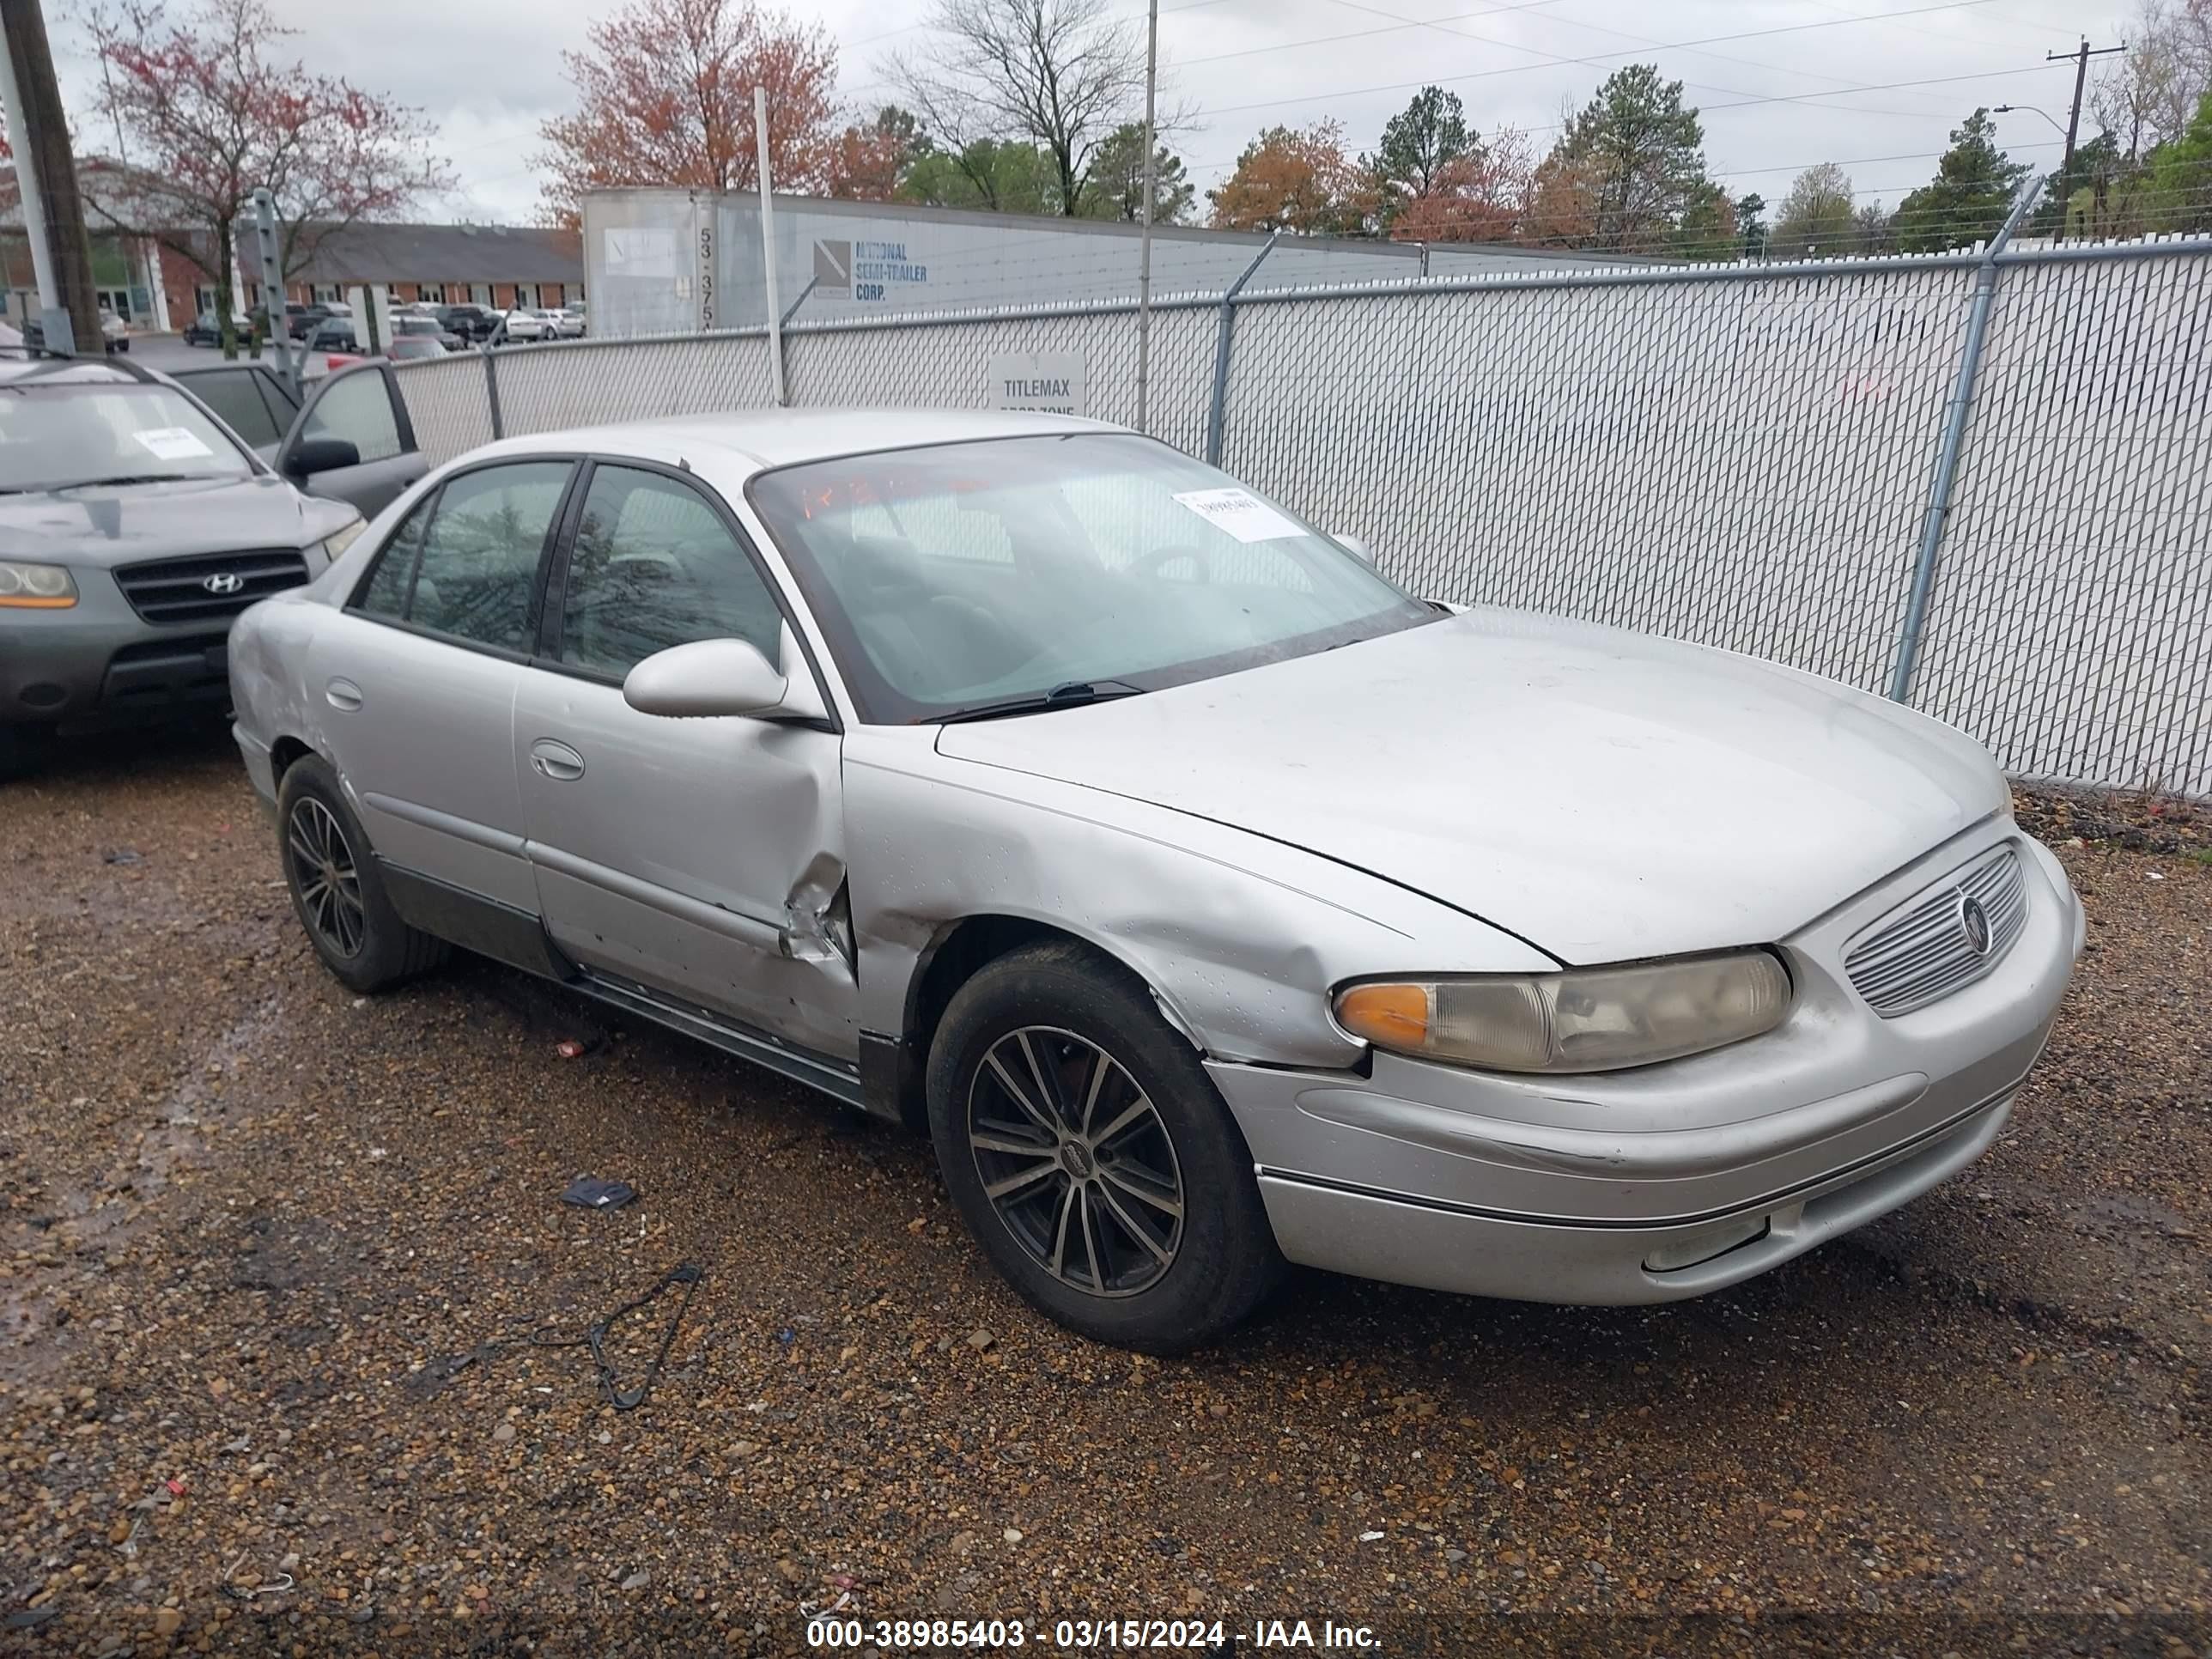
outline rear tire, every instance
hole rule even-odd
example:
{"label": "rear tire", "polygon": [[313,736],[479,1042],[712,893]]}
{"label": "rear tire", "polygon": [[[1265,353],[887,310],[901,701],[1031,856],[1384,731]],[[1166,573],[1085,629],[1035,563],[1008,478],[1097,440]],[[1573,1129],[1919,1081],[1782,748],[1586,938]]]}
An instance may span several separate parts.
{"label": "rear tire", "polygon": [[1219,1339],[1260,1308],[1284,1273],[1243,1137],[1188,1042],[1163,1019],[1146,988],[1117,963],[1079,944],[1057,943],[1022,949],[985,967],[955,994],[933,1041],[927,1078],[930,1123],[941,1171],[955,1205],[994,1267],[1034,1308],[1091,1340],[1154,1353],[1179,1352]]}
{"label": "rear tire", "polygon": [[405,924],[390,902],[369,843],[332,769],[319,757],[303,757],[285,770],[277,800],[278,851],[295,913],[324,965],[343,984],[360,994],[374,993],[403,982],[441,964],[451,952],[447,942]]}

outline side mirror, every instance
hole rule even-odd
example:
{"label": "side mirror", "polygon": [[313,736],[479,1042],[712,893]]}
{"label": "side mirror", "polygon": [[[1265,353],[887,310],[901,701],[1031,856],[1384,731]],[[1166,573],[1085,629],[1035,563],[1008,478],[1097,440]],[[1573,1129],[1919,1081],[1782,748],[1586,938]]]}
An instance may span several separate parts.
{"label": "side mirror", "polygon": [[1329,538],[1359,559],[1371,566],[1375,563],[1374,555],[1368,543],[1364,538],[1348,533],[1332,532]]}
{"label": "side mirror", "polygon": [[284,458],[283,470],[292,477],[302,477],[360,465],[359,447],[351,441],[329,437],[301,438]]}
{"label": "side mirror", "polygon": [[692,641],[659,652],[637,663],[629,672],[622,687],[625,702],[641,713],[677,718],[763,714],[778,708],[784,698],[788,681],[752,644],[738,640],[723,638]]}

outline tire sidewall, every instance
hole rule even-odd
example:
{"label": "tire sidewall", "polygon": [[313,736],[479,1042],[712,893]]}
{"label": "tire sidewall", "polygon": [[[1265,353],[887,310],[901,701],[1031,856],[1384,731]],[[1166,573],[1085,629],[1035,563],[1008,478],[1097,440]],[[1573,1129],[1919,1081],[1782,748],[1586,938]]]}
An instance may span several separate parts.
{"label": "tire sidewall", "polygon": [[[278,795],[276,830],[281,866],[294,912],[318,957],[342,983],[360,993],[375,990],[404,975],[409,934],[383,886],[374,852],[333,769],[319,757],[305,757],[287,768]],[[362,949],[351,958],[338,955],[327,946],[314,926],[301,894],[289,844],[293,811],[301,799],[315,799],[336,817],[355,860],[364,913],[364,935]]]}
{"label": "tire sidewall", "polygon": [[[1189,1044],[1162,1018],[1146,989],[1117,965],[1076,950],[1048,948],[1017,953],[983,969],[953,997],[933,1042],[927,1080],[931,1130],[943,1177],[969,1230],[1000,1273],[1038,1310],[1092,1339],[1151,1352],[1176,1352],[1211,1340],[1244,1317],[1264,1296],[1279,1265],[1243,1138]],[[1064,1028],[1101,1048],[1125,1068],[1153,1103],[1173,1144],[1183,1187],[1185,1214],[1176,1259],[1161,1279],[1140,1292],[1115,1298],[1091,1295],[1060,1282],[1014,1238],[983,1192],[967,1128],[969,1089],[989,1048],[1014,1030],[1033,1026]]]}

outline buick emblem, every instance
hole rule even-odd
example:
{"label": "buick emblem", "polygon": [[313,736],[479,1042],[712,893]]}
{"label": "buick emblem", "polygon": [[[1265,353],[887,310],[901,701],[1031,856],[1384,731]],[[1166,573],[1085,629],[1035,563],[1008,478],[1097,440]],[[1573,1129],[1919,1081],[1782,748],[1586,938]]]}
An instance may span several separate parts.
{"label": "buick emblem", "polygon": [[1994,935],[1988,915],[1979,900],[1961,893],[1957,913],[1957,921],[1961,935],[1976,955],[1987,957],[1991,948]]}
{"label": "buick emblem", "polygon": [[203,580],[202,586],[210,593],[220,595],[232,595],[241,592],[246,585],[245,578],[234,573],[224,572],[209,575]]}

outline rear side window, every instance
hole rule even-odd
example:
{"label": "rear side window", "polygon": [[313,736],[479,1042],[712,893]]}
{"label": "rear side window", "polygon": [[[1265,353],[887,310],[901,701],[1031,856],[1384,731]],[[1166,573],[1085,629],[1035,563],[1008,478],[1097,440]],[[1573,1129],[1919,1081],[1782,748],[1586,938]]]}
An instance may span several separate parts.
{"label": "rear side window", "polygon": [[526,653],[531,644],[531,605],[538,565],[571,471],[570,462],[521,462],[483,468],[455,477],[430,501],[416,507],[388,542],[357,604],[363,611],[505,650]]}
{"label": "rear side window", "polygon": [[204,403],[248,446],[260,447],[280,442],[290,423],[293,413],[288,406],[280,416],[266,395],[260,372],[250,368],[234,369],[200,371],[181,377],[187,387]]}
{"label": "rear side window", "polygon": [[673,646],[710,638],[738,638],[752,644],[774,663],[780,646],[781,611],[750,557],[720,517],[694,489],[664,476],[637,469],[601,464],[592,475],[570,556],[563,604],[561,660],[619,678],[645,657]]}

